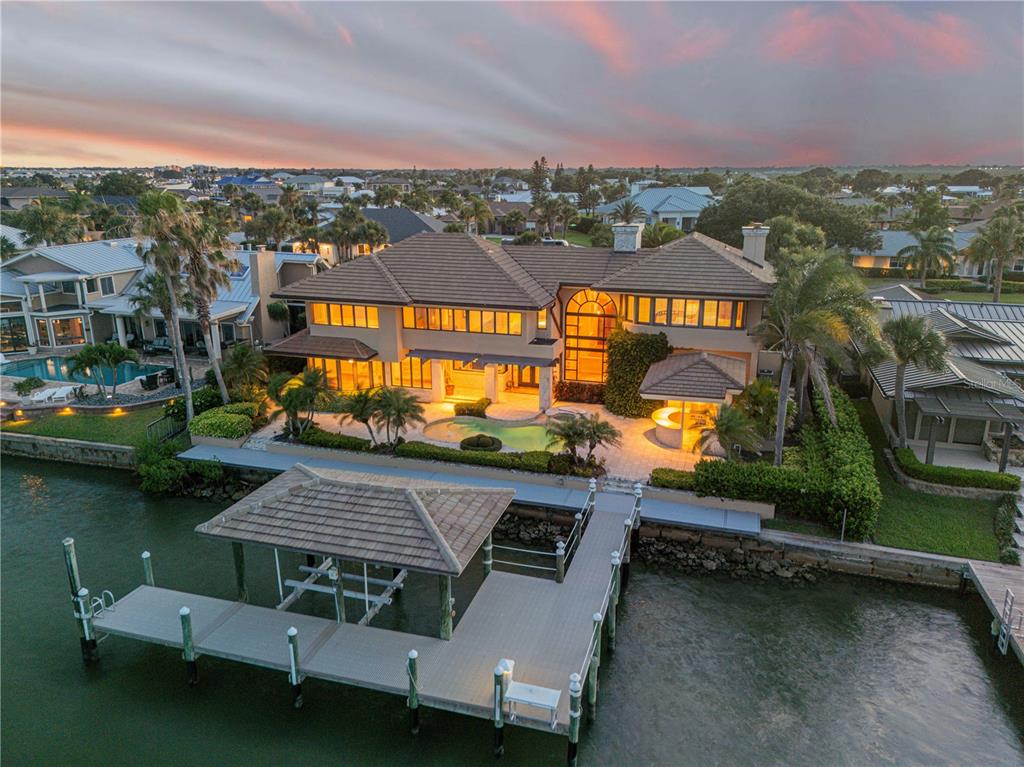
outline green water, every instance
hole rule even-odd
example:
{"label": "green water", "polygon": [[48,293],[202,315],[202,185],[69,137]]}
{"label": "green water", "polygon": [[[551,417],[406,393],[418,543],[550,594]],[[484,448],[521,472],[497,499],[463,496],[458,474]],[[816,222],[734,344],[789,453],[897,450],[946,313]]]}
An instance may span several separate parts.
{"label": "green water", "polygon": [[[583,734],[580,765],[1024,765],[1024,673],[1015,661],[989,655],[988,615],[978,600],[856,579],[832,578],[810,586],[690,578],[636,568],[623,603],[617,652],[603,663],[599,720]],[[137,492],[125,474],[8,458],[2,472],[2,740],[0,758],[7,765],[285,765],[490,765],[491,726],[482,721],[426,709],[419,737],[408,736],[402,699],[308,679],[303,710],[291,709],[286,675],[202,657],[200,686],[189,690],[177,651],[113,637],[100,644],[101,663],[83,669],[66,594],[60,539],[69,533],[77,539],[83,583],[93,590],[109,588],[120,597],[141,580],[138,553],[151,549],[157,583],[228,598],[234,581],[229,547],[197,539],[191,528],[220,510],[213,505],[178,499],[152,500]],[[562,765],[565,738],[510,727],[505,765]],[[409,606],[434,602],[432,584],[412,581],[402,604],[382,612],[382,624],[427,633],[432,617]],[[248,558],[253,601],[268,605],[275,595],[272,562],[252,552]],[[303,607],[328,616],[329,606],[313,599]]]}
{"label": "green water", "polygon": [[514,425],[505,424],[491,419],[465,416],[456,420],[440,422],[428,425],[424,430],[424,436],[441,441],[456,443],[467,437],[483,434],[501,439],[504,447],[520,451],[543,450],[548,448],[548,438],[545,426],[536,424]]}

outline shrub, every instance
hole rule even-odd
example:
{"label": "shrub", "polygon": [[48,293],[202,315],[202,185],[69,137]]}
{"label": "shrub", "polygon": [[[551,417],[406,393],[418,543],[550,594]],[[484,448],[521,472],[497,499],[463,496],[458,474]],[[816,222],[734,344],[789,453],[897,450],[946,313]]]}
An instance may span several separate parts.
{"label": "shrub", "polygon": [[495,437],[484,434],[478,434],[463,439],[460,443],[460,450],[492,452],[499,452],[502,448],[502,441]]}
{"label": "shrub", "polygon": [[144,492],[160,494],[169,492],[178,487],[187,475],[187,469],[183,462],[174,458],[163,458],[151,463],[139,464],[136,470],[140,480],[140,487]]}
{"label": "shrub", "polygon": [[477,451],[464,451],[454,448],[443,447],[416,441],[408,441],[396,447],[395,454],[402,457],[490,466],[508,469],[522,469],[521,455],[517,453],[497,453]]}
{"label": "shrub", "polygon": [[694,472],[690,471],[685,471],[668,468],[656,468],[652,470],[650,477],[650,483],[652,486],[672,489],[687,490],[692,490],[694,486]]}
{"label": "shrub", "polygon": [[592,230],[595,224],[599,223],[599,219],[587,216],[580,216],[572,227],[577,231],[586,234]]}
{"label": "shrub", "polygon": [[998,505],[994,520],[994,530],[999,547],[999,561],[1004,564],[1020,564],[1020,557],[1014,541],[1015,519],[1017,512],[1016,504],[1014,498],[1006,498]]}
{"label": "shrub", "polygon": [[638,418],[648,416],[664,404],[659,401],[645,399],[640,396],[639,388],[651,364],[665,359],[671,350],[667,337],[663,332],[655,334],[630,332],[622,329],[612,331],[607,343],[608,371],[604,403],[610,412],[621,416]]}
{"label": "shrub", "polygon": [[370,440],[364,438],[338,433],[325,431],[315,426],[311,426],[302,433],[299,440],[304,444],[317,447],[365,452],[369,450],[371,446]]}
{"label": "shrub", "polygon": [[544,473],[548,472],[553,455],[550,451],[540,450],[538,451],[527,451],[520,454],[521,462],[521,466],[523,470],[538,473]]}
{"label": "shrub", "polygon": [[701,460],[697,463],[693,473],[692,488],[698,495],[755,501],[775,504],[779,512],[799,516],[814,516],[814,512],[825,504],[825,490],[817,477],[807,476],[801,469],[792,467],[776,467],[767,462],[745,463],[734,461]]}
{"label": "shrub", "polygon": [[593,247],[609,248],[613,246],[614,237],[610,226],[602,222],[596,222],[591,228],[589,233],[591,237],[591,243]]}
{"label": "shrub", "polygon": [[32,376],[24,379],[14,384],[14,389],[19,396],[26,396],[36,389],[44,385],[43,380],[36,376]]}
{"label": "shrub", "polygon": [[237,439],[247,436],[252,430],[252,419],[245,415],[227,413],[218,408],[206,412],[192,420],[188,428],[190,435],[232,439]]}
{"label": "shrub", "polygon": [[[192,393],[194,414],[198,415],[223,404],[217,388],[205,387],[196,390]],[[185,402],[184,397],[175,397],[174,402],[164,405],[164,415],[179,420],[185,420]]]}
{"label": "shrub", "polygon": [[539,243],[541,239],[540,235],[535,231],[525,231],[517,236],[513,241],[513,245],[534,245]]}
{"label": "shrub", "polygon": [[272,320],[280,322],[288,321],[290,315],[287,303],[283,301],[275,301],[267,304],[267,309],[268,317]]}
{"label": "shrub", "polygon": [[553,474],[560,475],[569,475],[573,473],[574,469],[574,464],[571,456],[566,454],[556,454],[551,457],[548,466],[548,471]]}
{"label": "shrub", "polygon": [[454,412],[456,416],[470,416],[482,418],[486,418],[486,409],[491,404],[491,400],[487,397],[483,397],[471,403],[462,402],[456,403],[454,407]]}
{"label": "shrub", "polygon": [[556,400],[595,404],[600,404],[604,402],[606,388],[603,384],[559,380],[555,386],[554,395]]}
{"label": "shrub", "polygon": [[914,478],[933,483],[952,486],[982,488],[1015,492],[1020,489],[1020,478],[1016,475],[975,469],[930,465],[921,462],[910,448],[898,448],[893,451],[897,464],[904,473]]}

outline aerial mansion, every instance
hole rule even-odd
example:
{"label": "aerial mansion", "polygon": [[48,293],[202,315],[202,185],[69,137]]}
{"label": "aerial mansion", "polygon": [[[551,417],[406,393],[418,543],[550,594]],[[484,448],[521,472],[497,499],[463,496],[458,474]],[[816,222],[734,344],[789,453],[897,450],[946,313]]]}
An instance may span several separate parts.
{"label": "aerial mansion", "polygon": [[551,406],[557,381],[602,384],[607,376],[607,338],[618,324],[634,332],[665,333],[676,354],[651,369],[646,384],[658,389],[650,398],[716,404],[740,390],[761,371],[776,371],[777,355],[764,351],[753,333],[775,280],[764,258],[767,227],[745,227],[742,251],[697,233],[654,249],[639,248],[643,224],[615,224],[613,248],[506,247],[465,233],[420,233],[373,255],[363,256],[275,291],[273,297],[306,305],[307,328],[269,347],[268,352],[306,358],[309,365],[323,369],[330,385],[345,391],[387,385],[429,390],[429,399],[488,397],[497,402],[505,391],[533,394],[541,411]]}

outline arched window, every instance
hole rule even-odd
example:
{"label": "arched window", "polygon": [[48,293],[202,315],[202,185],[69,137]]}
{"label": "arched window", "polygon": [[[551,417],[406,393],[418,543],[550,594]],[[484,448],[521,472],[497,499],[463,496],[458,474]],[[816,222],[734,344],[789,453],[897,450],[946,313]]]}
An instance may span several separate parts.
{"label": "arched window", "polygon": [[566,306],[565,315],[565,347],[563,377],[567,380],[586,382],[603,383],[606,378],[606,341],[615,325],[617,312],[615,304],[607,294],[590,290],[581,290],[571,297]]}

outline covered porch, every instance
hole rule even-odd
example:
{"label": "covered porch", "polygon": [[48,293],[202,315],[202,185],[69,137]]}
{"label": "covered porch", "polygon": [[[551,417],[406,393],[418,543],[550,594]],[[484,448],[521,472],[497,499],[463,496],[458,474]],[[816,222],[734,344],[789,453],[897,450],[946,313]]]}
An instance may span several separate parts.
{"label": "covered porch", "polygon": [[[29,348],[38,347],[54,349],[81,345],[95,341],[89,310],[85,301],[85,276],[76,272],[42,272],[14,277],[24,287],[23,314],[26,320],[24,328]],[[60,292],[56,291],[53,286],[60,286]]]}
{"label": "covered porch", "polygon": [[543,412],[553,405],[553,391],[555,360],[505,355],[441,350],[413,349],[408,352],[409,356],[430,363],[431,402],[458,401],[473,401],[485,397],[497,405],[513,394],[519,408],[527,401],[535,402],[534,412]]}
{"label": "covered porch", "polygon": [[[1017,403],[984,401],[935,396],[917,396],[912,399],[924,423],[925,441],[923,448],[923,461],[928,464],[934,464],[939,432],[944,429],[948,435],[957,421],[972,422],[979,424],[986,434],[995,427],[1000,430],[998,435],[1000,450],[998,456],[997,471],[1006,472],[1016,429],[1024,422],[1024,411]],[[991,463],[985,458],[986,468],[991,469]],[[948,449],[946,453],[954,452]]]}

